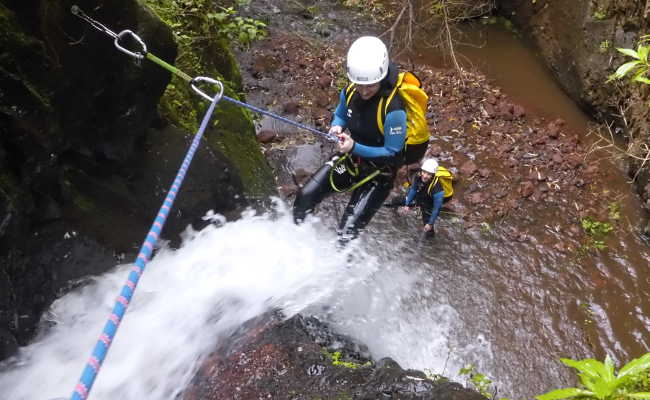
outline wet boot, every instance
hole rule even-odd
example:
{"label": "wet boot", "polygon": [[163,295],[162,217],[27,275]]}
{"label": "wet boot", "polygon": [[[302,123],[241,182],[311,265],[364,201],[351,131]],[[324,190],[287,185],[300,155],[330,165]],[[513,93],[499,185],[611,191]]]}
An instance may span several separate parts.
{"label": "wet boot", "polygon": [[390,181],[376,180],[368,183],[354,190],[341,219],[338,230],[339,238],[338,242],[340,246],[344,246],[350,241],[358,237],[360,230],[364,228],[382,205],[389,194],[391,189]]}
{"label": "wet boot", "polygon": [[326,197],[334,191],[328,181],[330,171],[332,167],[332,163],[326,163],[316,172],[298,192],[294,201],[293,208],[293,216],[295,224],[303,221],[308,213],[311,213],[316,206],[318,204]]}

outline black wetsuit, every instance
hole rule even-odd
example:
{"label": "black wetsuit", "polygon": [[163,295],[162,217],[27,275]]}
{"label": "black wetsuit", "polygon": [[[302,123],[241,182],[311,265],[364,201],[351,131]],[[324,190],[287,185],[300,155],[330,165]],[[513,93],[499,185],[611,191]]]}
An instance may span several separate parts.
{"label": "black wetsuit", "polygon": [[[301,222],[310,211],[326,197],[335,191],[330,182],[330,172],[336,187],[349,187],[379,169],[380,173],[354,190],[339,223],[339,233],[345,238],[357,237],[358,231],[366,226],[391,192],[396,169],[404,163],[403,150],[406,134],[406,117],[404,105],[400,97],[395,96],[388,109],[386,120],[397,115],[400,123],[391,126],[404,131],[396,132],[402,136],[402,140],[393,147],[387,150],[384,135],[379,129],[377,122],[377,107],[382,96],[386,97],[394,87],[397,77],[397,69],[391,64],[388,75],[381,83],[380,91],[369,100],[363,100],[358,93],[353,94],[348,105],[339,103],[337,112],[346,111],[347,127],[355,144],[363,145],[363,154],[373,155],[366,157],[355,155],[354,149],[350,156],[358,167],[359,174],[353,176],[341,165],[332,172],[337,156],[335,156],[318,170],[300,190],[296,197],[293,208],[294,221]],[[388,133],[389,125],[384,121],[384,131]],[[341,94],[341,99],[345,100],[345,88]],[[396,136],[388,139],[394,140]]]}

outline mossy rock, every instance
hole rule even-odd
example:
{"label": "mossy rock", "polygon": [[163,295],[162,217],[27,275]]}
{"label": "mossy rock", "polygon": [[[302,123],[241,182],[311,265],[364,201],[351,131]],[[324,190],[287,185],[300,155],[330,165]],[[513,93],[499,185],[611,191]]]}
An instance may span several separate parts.
{"label": "mossy rock", "polygon": [[13,178],[6,172],[0,170],[0,197],[10,205],[10,207],[13,207],[16,196],[16,184]]}
{"label": "mossy rock", "polygon": [[[38,61],[46,59],[44,45],[41,41],[24,34],[16,19],[16,15],[2,4],[0,4],[0,47],[4,51],[0,51],[0,79],[4,92],[3,97],[12,99],[12,110],[5,110],[8,105],[0,102],[1,111],[11,114],[25,110],[31,110],[50,111],[52,94],[48,89],[47,74],[42,74],[42,66]],[[27,95],[17,95],[23,93]]]}
{"label": "mossy rock", "polygon": [[274,180],[269,165],[260,150],[256,137],[251,115],[244,109],[222,100],[214,114],[217,121],[214,133],[208,135],[208,142],[212,148],[218,148],[222,153],[227,155],[237,170],[248,195],[255,196],[263,196],[273,190],[273,184]]}
{"label": "mossy rock", "polygon": [[224,39],[218,39],[215,44],[215,50],[212,54],[211,60],[213,65],[213,68],[220,71],[225,80],[233,84],[233,89],[238,92],[243,90],[241,73],[238,64],[232,51],[228,45],[228,42]]}
{"label": "mossy rock", "polygon": [[[206,32],[200,32],[201,28],[214,21],[198,21],[190,22],[179,20],[173,8],[179,5],[171,0],[157,1],[145,0],[144,4],[148,6],[166,23],[175,31],[179,47],[179,54],[175,67],[192,77],[204,76],[220,80],[224,85],[224,95],[241,101],[239,93],[242,87],[241,78],[238,65],[226,40],[216,37],[200,40],[194,38],[205,36]],[[267,195],[273,191],[274,182],[271,170],[262,153],[256,139],[253,121],[249,112],[245,109],[223,100],[215,108],[210,130],[205,134],[209,145],[213,151],[221,153],[231,164],[241,178],[246,195],[256,197]],[[200,122],[209,105],[207,101],[196,94],[185,80],[175,74],[161,100],[160,112],[169,121],[190,133],[194,133],[198,130]],[[210,88],[205,88],[207,94]]]}

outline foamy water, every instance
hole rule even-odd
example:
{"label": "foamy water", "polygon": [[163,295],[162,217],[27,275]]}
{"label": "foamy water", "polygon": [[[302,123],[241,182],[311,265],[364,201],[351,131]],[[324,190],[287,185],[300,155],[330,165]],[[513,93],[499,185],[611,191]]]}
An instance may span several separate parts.
{"label": "foamy water", "polygon": [[[329,320],[334,327],[364,342],[376,358],[392,356],[405,367],[426,368],[441,372],[449,354],[448,338],[452,329],[460,329],[456,312],[442,301],[435,304],[417,302],[421,291],[413,286],[422,279],[400,260],[380,259],[364,249],[364,241],[360,240],[344,251],[335,250],[336,234],[315,218],[297,227],[281,202],[272,216],[247,213],[238,221],[211,225],[199,232],[190,232],[179,250],[161,249],[149,263],[91,392],[90,399],[174,399],[191,378],[201,359],[213,349],[218,338],[250,319],[271,309],[282,309],[287,316],[306,310]],[[122,265],[55,301],[48,316],[56,321],[55,325],[3,366],[0,373],[0,398],[14,400],[68,397],[77,381],[128,273],[130,265]],[[354,253],[354,262],[348,262],[349,253]]]}

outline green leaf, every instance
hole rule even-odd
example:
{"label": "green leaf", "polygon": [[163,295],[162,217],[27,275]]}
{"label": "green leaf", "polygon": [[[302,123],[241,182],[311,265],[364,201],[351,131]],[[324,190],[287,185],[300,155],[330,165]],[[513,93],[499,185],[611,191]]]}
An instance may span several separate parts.
{"label": "green leaf", "polygon": [[614,74],[614,76],[620,77],[624,77],[627,73],[638,65],[642,63],[636,59],[635,61],[631,61],[624,64],[619,67]]}
{"label": "green leaf", "polygon": [[593,359],[586,359],[581,361],[584,368],[590,374],[587,376],[581,376],[582,383],[589,389],[595,393],[596,397],[603,400],[609,397],[616,388],[618,384],[614,374],[614,367],[612,359],[607,355],[604,363]]}
{"label": "green leaf", "polygon": [[638,76],[634,78],[634,81],[641,82],[650,85],[650,79],[647,78],[642,76]]}
{"label": "green leaf", "polygon": [[568,366],[576,369],[580,371],[586,375],[590,377],[600,377],[599,371],[598,373],[599,368],[598,364],[602,365],[601,362],[594,359],[572,360],[573,359],[560,358],[561,362]]}
{"label": "green leaf", "polygon": [[542,395],[534,397],[538,400],[557,400],[562,399],[569,398],[581,395],[593,395],[593,393],[588,391],[583,390],[578,388],[565,388],[561,389],[557,389]]}
{"label": "green leaf", "polygon": [[[611,381],[615,380],[613,359],[612,361],[611,357],[607,354],[605,359],[603,371],[603,376],[606,380]],[[604,234],[609,232],[614,228],[610,225],[606,224],[603,227]]]}
{"label": "green leaf", "polygon": [[639,45],[638,52],[637,51],[640,60],[645,63],[647,63],[647,59],[649,51],[650,51],[650,46],[645,46]]}
{"label": "green leaf", "polygon": [[621,368],[618,374],[618,379],[626,377],[630,377],[634,376],[647,369],[650,368],[650,353],[646,353],[646,354],[638,358],[631,361]]}
{"label": "green leaf", "polygon": [[612,379],[613,380],[598,379],[594,379],[592,388],[590,388],[598,399],[603,400],[609,398],[614,391],[616,387],[616,382]]}
{"label": "green leaf", "polygon": [[650,392],[639,392],[635,393],[630,393],[626,395],[629,397],[630,397],[638,399],[650,399]]}
{"label": "green leaf", "polygon": [[618,51],[624,54],[634,58],[637,59],[639,59],[639,55],[638,54],[635,50],[631,49],[623,48],[617,48]]}

